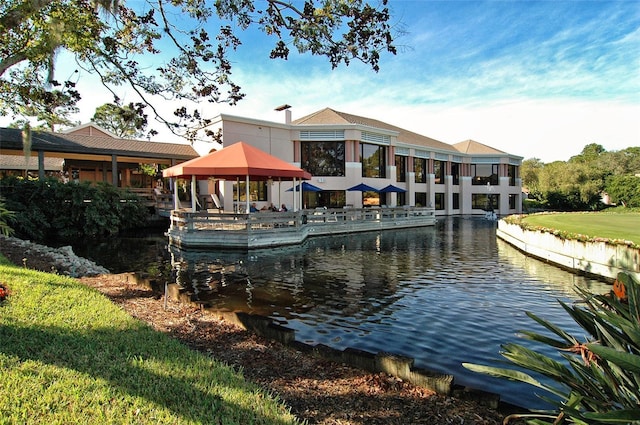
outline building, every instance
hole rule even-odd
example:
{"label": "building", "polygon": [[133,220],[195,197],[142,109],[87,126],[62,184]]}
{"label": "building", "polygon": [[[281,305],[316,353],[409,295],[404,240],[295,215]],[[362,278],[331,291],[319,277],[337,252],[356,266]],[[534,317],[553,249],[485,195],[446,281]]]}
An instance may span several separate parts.
{"label": "building", "polygon": [[[489,209],[501,216],[521,212],[522,196],[519,169],[523,158],[471,140],[451,145],[377,120],[341,112],[328,108],[294,120],[288,105],[283,105],[284,121],[280,123],[224,114],[219,115],[212,123],[213,130],[220,132],[223,147],[241,140],[309,172],[314,176],[310,183],[320,190],[303,192],[303,206],[307,208],[331,208],[379,206],[425,206],[435,208],[437,215],[461,215],[484,214]],[[154,164],[158,168],[177,164],[221,148],[219,143],[197,142],[193,145],[120,139],[90,122],[63,133],[33,132],[30,159],[26,161],[20,129],[0,128],[0,175],[19,174],[39,177],[60,175],[71,180],[108,182],[121,187],[153,187],[154,179],[141,171],[141,164]],[[199,193],[203,202],[209,199],[208,194],[216,192],[227,212],[239,211],[238,206],[246,203],[245,181],[215,181],[211,179],[199,182]],[[271,204],[293,206],[292,182],[262,181],[250,182],[250,201],[262,206]],[[386,192],[346,190],[361,183],[380,189],[390,186]]]}
{"label": "building", "polygon": [[29,176],[34,178],[55,177],[71,181],[107,182],[119,187],[150,188],[154,186],[156,177],[143,172],[142,164],[152,165],[157,168],[172,165],[197,157],[198,153],[188,144],[153,142],[118,138],[106,130],[102,129],[92,122],[69,130],[63,133],[56,133],[44,131],[33,131],[31,145],[26,156],[20,129],[8,128],[0,128],[0,176],[15,175]]}
{"label": "building", "polygon": [[[451,145],[377,120],[345,113],[328,108],[292,121],[289,106],[284,104],[285,121],[280,123],[222,114],[212,124],[219,132],[224,147],[241,140],[308,171],[313,175],[311,183],[322,191],[303,192],[303,203],[306,208],[326,207],[330,208],[380,206],[433,206],[437,215],[460,215],[483,214],[488,210],[494,210],[499,216],[522,212],[522,191],[519,170],[523,158],[493,148],[473,140],[469,140]],[[287,191],[291,186],[291,182],[250,182],[250,199],[264,205],[271,203],[293,205],[293,193]],[[200,183],[200,193],[217,192],[227,211],[244,202],[245,182],[221,182],[220,187],[213,187],[210,181]],[[386,193],[352,191],[346,190],[362,182],[378,190],[392,184],[391,191]],[[194,147],[202,154],[217,149],[217,145],[202,142]]]}

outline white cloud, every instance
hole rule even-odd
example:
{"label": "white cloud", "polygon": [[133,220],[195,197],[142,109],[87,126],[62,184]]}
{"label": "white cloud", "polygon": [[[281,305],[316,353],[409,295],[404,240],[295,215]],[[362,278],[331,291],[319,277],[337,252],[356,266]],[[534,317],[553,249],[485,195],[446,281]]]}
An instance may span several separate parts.
{"label": "white cloud", "polygon": [[633,104],[563,100],[553,100],[527,101],[513,101],[477,107],[445,107],[440,109],[433,107],[413,109],[392,108],[400,126],[448,143],[456,143],[468,139],[472,139],[526,159],[536,157],[547,163],[558,160],[567,161],[571,156],[579,154],[585,145],[592,143],[599,143],[608,151],[618,150],[640,145],[640,125],[637,119],[640,114],[640,106]]}

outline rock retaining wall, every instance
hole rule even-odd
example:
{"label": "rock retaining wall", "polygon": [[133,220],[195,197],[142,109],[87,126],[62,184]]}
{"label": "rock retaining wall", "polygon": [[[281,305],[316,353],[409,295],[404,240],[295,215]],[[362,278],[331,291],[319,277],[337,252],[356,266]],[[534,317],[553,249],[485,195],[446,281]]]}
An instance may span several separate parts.
{"label": "rock retaining wall", "polygon": [[634,248],[628,246],[611,244],[604,241],[592,242],[586,242],[561,238],[547,232],[526,230],[515,224],[510,224],[501,219],[498,223],[497,236],[527,254],[569,270],[611,280],[615,279],[619,272],[624,272],[634,277],[636,281],[640,281],[640,249]]}

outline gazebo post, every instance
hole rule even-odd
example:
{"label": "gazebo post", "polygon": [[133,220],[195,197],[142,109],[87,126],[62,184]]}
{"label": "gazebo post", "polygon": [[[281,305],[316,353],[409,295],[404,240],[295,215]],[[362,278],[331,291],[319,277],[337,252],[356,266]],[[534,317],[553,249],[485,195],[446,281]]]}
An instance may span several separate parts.
{"label": "gazebo post", "polygon": [[173,183],[174,195],[173,194],[174,200],[173,198],[174,204],[174,210],[178,210],[179,208],[179,202],[178,191],[179,193],[178,186],[178,179],[177,177],[174,179],[172,179]]}
{"label": "gazebo post", "polygon": [[192,174],[191,187],[191,202],[192,212],[196,212],[196,195],[197,197],[196,190],[196,176]]}
{"label": "gazebo post", "polygon": [[239,177],[236,177],[236,182],[235,193],[237,201],[234,200],[234,202],[236,202],[234,206],[234,211],[235,213],[239,213],[240,211],[240,200],[239,181]]}
{"label": "gazebo post", "polygon": [[245,190],[246,196],[246,208],[245,212],[248,213],[250,212],[250,204],[249,193],[250,195],[249,185],[250,181],[249,180],[249,176],[247,173],[246,178]]}
{"label": "gazebo post", "polygon": [[296,183],[296,179],[294,176],[293,181],[293,210],[294,212],[297,211],[297,204]]}

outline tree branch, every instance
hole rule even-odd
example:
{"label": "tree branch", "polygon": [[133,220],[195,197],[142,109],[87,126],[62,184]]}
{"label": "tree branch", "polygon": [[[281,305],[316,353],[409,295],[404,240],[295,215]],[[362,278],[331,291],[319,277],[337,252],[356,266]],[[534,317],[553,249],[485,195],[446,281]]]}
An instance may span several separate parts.
{"label": "tree branch", "polygon": [[23,61],[27,60],[27,56],[24,51],[16,54],[12,56],[6,58],[0,62],[0,77],[10,68],[15,65]]}
{"label": "tree branch", "polygon": [[49,4],[51,0],[30,0],[19,4],[15,7],[7,11],[4,15],[0,16],[0,30],[5,31],[10,31],[15,29],[31,16]]}

